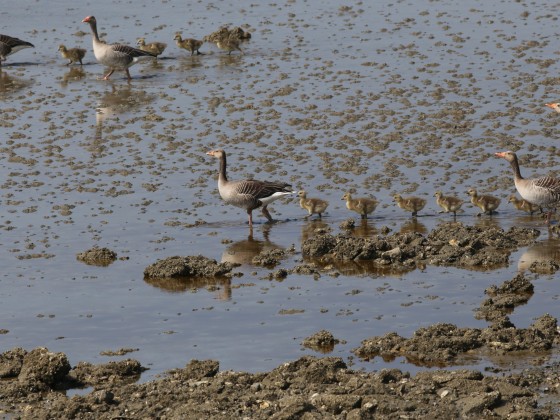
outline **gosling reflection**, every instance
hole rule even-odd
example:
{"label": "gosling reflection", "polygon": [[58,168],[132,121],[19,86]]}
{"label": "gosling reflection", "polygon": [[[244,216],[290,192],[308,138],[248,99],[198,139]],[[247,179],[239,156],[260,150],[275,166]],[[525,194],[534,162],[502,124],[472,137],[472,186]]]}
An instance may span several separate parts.
{"label": "gosling reflection", "polygon": [[301,236],[301,243],[320,234],[330,233],[331,229],[328,224],[320,220],[308,220],[302,225]]}
{"label": "gosling reflection", "polygon": [[415,218],[409,220],[402,224],[400,229],[400,233],[404,234],[407,233],[414,233],[427,234],[428,230],[426,226]]}
{"label": "gosling reflection", "polygon": [[0,99],[6,99],[25,88],[31,85],[31,81],[26,81],[16,77],[11,76],[0,68]]}
{"label": "gosling reflection", "polygon": [[520,256],[518,263],[518,271],[523,272],[528,270],[535,273],[542,274],[552,274],[557,271],[558,267],[560,264],[560,239],[556,238],[549,238],[549,239],[541,241],[530,247]]}
{"label": "gosling reflection", "polygon": [[227,262],[245,265],[254,265],[253,261],[255,257],[264,252],[276,249],[284,249],[284,248],[270,241],[269,236],[273,225],[262,225],[263,240],[254,239],[252,227],[249,231],[247,239],[242,240],[231,243],[224,251],[221,258],[221,262]]}
{"label": "gosling reflection", "polygon": [[83,79],[86,75],[86,74],[82,67],[81,66],[79,67],[72,67],[62,76],[62,80],[60,81],[60,85],[65,88],[71,83],[79,81]]}
{"label": "gosling reflection", "polygon": [[145,278],[144,281],[149,284],[170,293],[182,293],[188,290],[193,291],[197,291],[200,289],[205,289],[210,292],[214,293],[216,299],[224,301],[230,300],[232,296],[231,279],[224,277],[210,277],[208,278]]}

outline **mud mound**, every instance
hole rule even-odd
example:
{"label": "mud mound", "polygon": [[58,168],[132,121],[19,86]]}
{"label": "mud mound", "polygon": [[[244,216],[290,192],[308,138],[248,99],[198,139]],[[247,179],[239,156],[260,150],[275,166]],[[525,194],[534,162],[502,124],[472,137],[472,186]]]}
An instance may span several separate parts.
{"label": "mud mound", "polygon": [[97,247],[94,247],[78,254],[77,254],[76,258],[81,261],[89,265],[104,266],[108,266],[117,259],[117,253],[105,247],[101,248]]}
{"label": "mud mound", "polygon": [[377,266],[384,266],[389,264],[405,266],[422,266],[426,264],[465,267],[489,267],[506,265],[511,251],[534,242],[540,233],[538,230],[513,227],[507,231],[494,227],[484,229],[454,222],[443,223],[426,236],[420,233],[399,233],[384,237],[379,236],[372,238],[356,238],[341,234],[336,236],[325,234],[306,239],[302,244],[302,253],[310,257],[339,260],[372,260]]}
{"label": "mud mound", "polygon": [[499,287],[494,285],[486,289],[485,293],[491,297],[482,302],[481,306],[476,313],[476,318],[491,321],[497,320],[512,312],[516,306],[527,303],[530,298],[533,294],[533,286],[523,274],[519,274],[511,280],[505,282]]}
{"label": "mud mound", "polygon": [[321,330],[314,334],[309,337],[305,338],[302,343],[303,346],[322,353],[329,353],[333,351],[336,344],[340,343],[340,340],[336,339],[331,332],[325,330]]}
{"label": "mud mound", "polygon": [[185,257],[175,256],[160,260],[144,269],[144,274],[145,278],[154,279],[160,278],[213,277],[223,276],[229,273],[237,265],[230,263],[217,263],[215,260],[200,256],[187,256]]}

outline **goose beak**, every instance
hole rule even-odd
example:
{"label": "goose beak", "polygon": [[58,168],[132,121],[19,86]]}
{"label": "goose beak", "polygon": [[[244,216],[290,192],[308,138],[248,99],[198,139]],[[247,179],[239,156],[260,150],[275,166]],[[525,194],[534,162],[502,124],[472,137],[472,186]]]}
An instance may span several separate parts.
{"label": "goose beak", "polygon": [[498,152],[494,153],[495,158],[496,157],[503,158],[505,157],[505,152]]}

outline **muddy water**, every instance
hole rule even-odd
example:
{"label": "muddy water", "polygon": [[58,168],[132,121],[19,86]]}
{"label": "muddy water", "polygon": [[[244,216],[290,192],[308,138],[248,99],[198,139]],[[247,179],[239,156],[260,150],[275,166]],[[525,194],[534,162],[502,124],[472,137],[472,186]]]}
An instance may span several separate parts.
{"label": "muddy water", "polygon": [[[339,276],[290,275],[282,281],[268,280],[271,270],[251,265],[252,253],[272,247],[300,249],[302,239],[324,225],[334,231],[350,216],[340,197],[349,189],[357,195],[374,195],[381,203],[371,219],[356,234],[375,235],[385,226],[394,231],[428,231],[451,216],[439,214],[432,194],[439,189],[465,198],[468,187],[503,198],[498,216],[477,218],[471,205],[456,219],[470,225],[543,227],[540,219],[527,217],[508,205],[506,196],[515,191],[506,162],[492,158],[493,150],[517,149],[526,175],[558,172],[558,117],[542,104],[558,100],[555,65],[558,4],[546,1],[535,11],[531,2],[472,4],[457,1],[429,2],[380,2],[343,5],[338,2],[199,2],[184,10],[183,2],[168,1],[132,7],[130,3],[98,1],[82,8],[67,0],[27,2],[2,14],[0,32],[28,40],[37,46],[9,57],[0,74],[2,212],[0,244],[0,309],[1,349],[43,346],[66,353],[71,360],[106,361],[100,351],[134,348],[132,356],[151,368],[145,379],[198,357],[220,359],[222,369],[264,370],[312,351],[301,347],[304,338],[324,328],[347,343],[336,346],[333,354],[349,359],[362,339],[394,330],[406,337],[419,327],[443,321],[465,326],[485,326],[472,315],[488,286],[508,279],[531,258],[557,259],[558,244],[543,230],[542,243],[512,254],[509,266],[487,272],[434,267],[408,272],[375,271],[362,263],[338,267]],[[222,204],[216,192],[216,163],[204,154],[217,146],[228,150],[230,178],[281,179],[331,202],[323,222],[306,221],[295,200],[273,204],[271,213],[282,222],[268,227],[259,213],[251,236],[243,211]],[[99,80],[104,70],[94,61],[88,27],[80,20],[94,13],[104,39],[134,44],[137,36],[170,44],[157,63],[147,62],[131,67],[132,82],[115,72],[110,81]],[[143,280],[143,269],[161,257],[197,255],[243,263],[230,282],[152,284]],[[199,39],[226,24],[241,25],[253,34],[252,40],[230,56],[207,43],[193,58],[172,43],[175,32]],[[525,327],[546,311],[557,317],[560,284],[553,275],[534,276],[535,295],[510,316],[516,326]],[[106,247],[118,253],[118,260],[106,267],[90,266],[75,259],[77,254],[94,246]],[[391,202],[393,193],[419,195],[429,202],[416,222]],[[84,66],[67,67],[56,51],[60,43],[87,48]],[[275,268],[292,268],[304,259],[298,252]],[[369,370],[391,365],[379,360],[362,365]],[[488,366],[499,361],[473,359],[472,366]],[[397,359],[392,365],[414,370]]]}

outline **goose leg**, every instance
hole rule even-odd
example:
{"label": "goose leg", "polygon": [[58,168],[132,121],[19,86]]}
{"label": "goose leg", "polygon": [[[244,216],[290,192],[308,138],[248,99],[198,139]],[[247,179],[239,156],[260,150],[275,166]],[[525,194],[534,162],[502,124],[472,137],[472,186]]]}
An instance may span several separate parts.
{"label": "goose leg", "polygon": [[263,215],[267,218],[269,222],[273,222],[273,219],[270,214],[268,210],[266,204],[264,207],[263,205],[262,211]]}
{"label": "goose leg", "polygon": [[247,210],[249,225],[252,229],[253,224],[252,219],[252,208],[251,210]]}
{"label": "goose leg", "polygon": [[103,80],[109,80],[109,77],[113,74],[114,70],[115,69],[111,69],[110,72],[103,77]]}
{"label": "goose leg", "polygon": [[132,79],[130,73],[129,74],[129,70],[127,67],[125,70],[128,80],[131,80]]}

